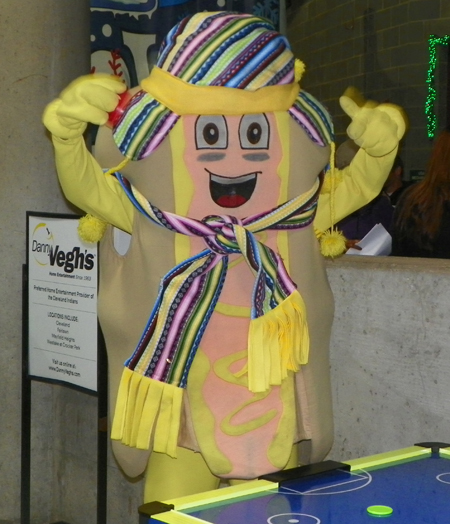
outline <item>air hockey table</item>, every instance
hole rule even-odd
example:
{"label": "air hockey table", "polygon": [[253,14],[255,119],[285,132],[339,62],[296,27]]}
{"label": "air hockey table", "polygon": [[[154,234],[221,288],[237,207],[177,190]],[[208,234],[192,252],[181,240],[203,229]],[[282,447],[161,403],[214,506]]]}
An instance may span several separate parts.
{"label": "air hockey table", "polygon": [[140,524],[379,524],[380,520],[387,524],[450,524],[450,444],[426,442],[404,449],[340,463],[331,461],[300,467],[265,476],[260,479],[231,487],[166,501],[145,504],[139,508]]}

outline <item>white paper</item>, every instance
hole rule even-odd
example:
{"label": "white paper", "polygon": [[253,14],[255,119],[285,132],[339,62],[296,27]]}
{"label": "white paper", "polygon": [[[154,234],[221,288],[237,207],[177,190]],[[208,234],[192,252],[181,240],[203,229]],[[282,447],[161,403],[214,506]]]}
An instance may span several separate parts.
{"label": "white paper", "polygon": [[29,216],[28,229],[29,243],[28,247],[29,347],[29,375],[65,382],[90,390],[97,391],[97,275],[98,262],[97,245],[83,244],[77,233],[78,220],[43,216]]}
{"label": "white paper", "polygon": [[389,256],[392,249],[392,238],[383,225],[379,223],[374,226],[356,245],[362,249],[360,250],[352,248],[347,250],[346,254],[351,255]]}

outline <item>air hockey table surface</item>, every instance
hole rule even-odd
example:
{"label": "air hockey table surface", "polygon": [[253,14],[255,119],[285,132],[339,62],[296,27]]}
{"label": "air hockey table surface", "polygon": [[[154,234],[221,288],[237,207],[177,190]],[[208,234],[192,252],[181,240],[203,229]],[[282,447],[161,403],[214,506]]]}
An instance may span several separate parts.
{"label": "air hockey table surface", "polygon": [[139,507],[140,523],[157,524],[379,524],[380,519],[387,524],[450,524],[450,444],[430,442],[395,451],[343,463],[328,461],[310,466],[305,466],[266,476],[258,480],[193,496],[176,499],[162,503],[156,502]]}
{"label": "air hockey table surface", "polygon": [[450,524],[450,444],[427,442],[408,448],[341,463],[330,461],[280,472],[240,485],[168,501],[164,503],[156,502],[139,507],[140,523],[165,524],[375,524],[383,519],[388,524]]}

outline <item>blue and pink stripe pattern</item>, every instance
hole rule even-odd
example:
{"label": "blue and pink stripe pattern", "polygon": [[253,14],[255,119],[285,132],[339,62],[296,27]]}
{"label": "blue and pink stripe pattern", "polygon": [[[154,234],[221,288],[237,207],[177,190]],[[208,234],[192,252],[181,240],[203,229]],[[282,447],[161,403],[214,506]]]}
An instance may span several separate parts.
{"label": "blue and pink stripe pattern", "polygon": [[[287,39],[276,31],[269,21],[251,15],[225,12],[198,13],[183,20],[172,29],[163,42],[157,61],[157,67],[194,86],[215,86],[246,90],[252,92],[268,86],[292,84],[295,80],[295,61]],[[139,160],[151,154],[168,134],[179,117],[143,90],[132,99],[113,131],[115,140],[122,154],[133,160]],[[302,90],[288,112],[316,144],[323,146],[333,142],[333,130],[329,114],[319,102]]]}

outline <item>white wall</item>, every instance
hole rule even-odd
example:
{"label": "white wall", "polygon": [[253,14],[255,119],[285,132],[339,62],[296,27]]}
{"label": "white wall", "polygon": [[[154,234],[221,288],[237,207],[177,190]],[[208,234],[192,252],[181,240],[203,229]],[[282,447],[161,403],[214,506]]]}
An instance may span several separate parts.
{"label": "white wall", "polygon": [[[69,212],[68,207],[61,194],[55,172],[52,146],[41,122],[41,115],[46,104],[73,78],[90,70],[89,27],[89,0],[40,0],[34,3],[27,0],[0,0],[0,47],[1,51],[0,102],[1,125],[0,130],[0,246],[1,258],[0,281],[0,352],[2,364],[0,368],[0,523],[18,522],[20,507],[21,380],[22,312],[22,265],[25,261],[26,233],[26,211]],[[59,514],[52,511],[63,479],[55,474],[56,453],[60,422],[54,412],[59,390],[46,384],[33,383],[32,449],[33,453],[32,484],[32,510],[33,522],[40,523],[56,520]]]}
{"label": "white wall", "polygon": [[335,441],[331,454],[331,458],[343,460],[407,446],[426,440],[450,441],[450,261],[420,259],[347,257],[327,264],[327,270],[336,301],[336,312],[331,345],[331,362],[334,398],[335,428]]}

